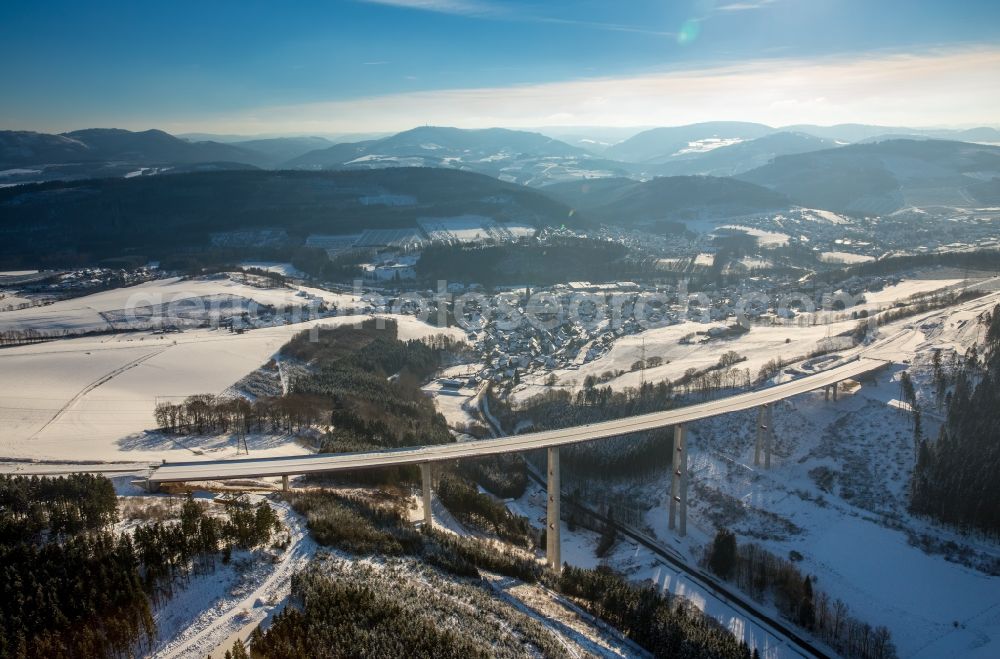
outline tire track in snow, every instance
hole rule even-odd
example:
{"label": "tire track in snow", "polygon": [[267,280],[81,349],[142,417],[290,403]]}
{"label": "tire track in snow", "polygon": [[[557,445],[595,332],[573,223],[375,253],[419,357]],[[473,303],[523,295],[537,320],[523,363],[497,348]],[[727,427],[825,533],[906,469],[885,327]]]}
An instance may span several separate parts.
{"label": "tire track in snow", "polygon": [[102,376],[85,387],[72,398],[64,405],[40,428],[31,435],[28,439],[29,441],[36,438],[49,426],[56,421],[72,407],[84,397],[94,390],[125,372],[140,365],[146,361],[160,354],[168,348],[166,347],[160,349],[142,356],[123,365]]}

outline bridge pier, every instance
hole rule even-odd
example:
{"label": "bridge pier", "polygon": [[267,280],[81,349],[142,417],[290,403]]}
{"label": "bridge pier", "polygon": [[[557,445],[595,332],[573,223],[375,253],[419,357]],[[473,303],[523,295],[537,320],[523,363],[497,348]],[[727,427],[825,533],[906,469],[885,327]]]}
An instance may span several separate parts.
{"label": "bridge pier", "polygon": [[825,401],[829,401],[830,397],[830,387],[828,386],[824,386],[824,399]]}
{"label": "bridge pier", "polygon": [[836,402],[838,399],[839,383],[836,383],[832,385],[833,395],[833,400]]}
{"label": "bridge pier", "polygon": [[756,433],[754,455],[754,466],[761,466],[761,454],[764,453],[764,466],[769,469],[771,464],[771,455],[773,444],[773,404],[764,404],[759,408]]}
{"label": "bridge pier", "polygon": [[549,567],[557,574],[561,571],[560,512],[560,493],[559,450],[557,446],[547,449],[547,516],[546,539],[546,561]]}
{"label": "bridge pier", "polygon": [[282,475],[282,491],[284,492],[288,492],[290,488],[289,485],[289,475]]}
{"label": "bridge pier", "polygon": [[433,529],[433,522],[431,502],[431,492],[432,480],[431,463],[421,463],[420,467],[422,486],[422,500],[424,516],[424,527],[428,529]]}
{"label": "bridge pier", "polygon": [[771,469],[771,460],[774,436],[774,429],[773,416],[774,404],[769,404],[766,409],[766,415],[765,413],[766,423],[764,445],[764,452],[765,456],[764,463],[765,469]]}
{"label": "bridge pier", "polygon": [[[686,537],[687,509],[688,469],[688,461],[686,445],[686,426],[682,424],[674,425],[674,450],[670,498],[668,527],[672,530],[676,528],[679,516],[679,536]],[[678,504],[680,510],[678,515]]]}

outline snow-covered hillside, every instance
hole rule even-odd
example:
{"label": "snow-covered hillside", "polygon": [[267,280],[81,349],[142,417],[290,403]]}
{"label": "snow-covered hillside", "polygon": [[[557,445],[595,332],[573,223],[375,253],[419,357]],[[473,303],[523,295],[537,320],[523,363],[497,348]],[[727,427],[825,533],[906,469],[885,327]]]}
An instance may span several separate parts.
{"label": "snow-covered hillside", "polygon": [[[224,329],[196,329],[178,333],[135,332],[69,339],[3,349],[0,353],[0,459],[80,462],[103,461],[154,461],[236,456],[236,440],[229,436],[179,440],[149,430],[155,427],[153,413],[156,402],[180,400],[190,395],[204,393],[219,394],[269,360],[293,335],[313,327],[360,322],[368,316],[339,316],[233,334]],[[100,310],[117,307],[136,294],[156,297],[179,294],[217,293],[221,287],[276,305],[292,299],[301,300],[292,289],[257,289],[225,279],[189,282],[163,280],[140,287],[111,291],[27,311],[19,320],[37,328],[63,324],[79,327],[98,322]],[[306,451],[291,437],[249,437],[250,448],[256,456],[281,455]],[[463,341],[464,333],[454,329],[442,330],[407,316],[395,317],[403,340],[444,333]],[[344,297],[324,292],[333,301]]]}

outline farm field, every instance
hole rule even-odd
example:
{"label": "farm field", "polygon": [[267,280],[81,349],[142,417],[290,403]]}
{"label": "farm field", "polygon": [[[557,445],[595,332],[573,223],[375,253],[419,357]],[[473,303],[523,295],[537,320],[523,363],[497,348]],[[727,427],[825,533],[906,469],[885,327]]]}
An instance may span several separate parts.
{"label": "farm field", "polygon": [[[332,326],[361,321],[368,316],[342,316],[233,334],[221,329],[198,329],[172,334],[134,333],[68,339],[3,349],[0,359],[0,459],[56,461],[134,461],[196,459],[200,455],[236,457],[235,437],[205,437],[179,442],[155,432],[148,432],[154,425],[153,411],[157,401],[176,401],[198,393],[222,394],[233,384],[268,361],[294,335],[315,326]],[[247,439],[255,456],[295,454],[306,451],[291,438],[253,437]],[[465,333],[432,327],[409,316],[396,317],[403,340],[446,332],[461,340]],[[88,302],[82,297],[80,309]]]}

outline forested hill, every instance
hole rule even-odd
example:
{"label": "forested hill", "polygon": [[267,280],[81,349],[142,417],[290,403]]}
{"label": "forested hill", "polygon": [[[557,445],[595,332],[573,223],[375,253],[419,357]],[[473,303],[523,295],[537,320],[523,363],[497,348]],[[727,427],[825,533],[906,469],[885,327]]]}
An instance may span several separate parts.
{"label": "forested hill", "polygon": [[922,435],[921,410],[911,385],[904,385],[908,402],[913,406],[915,419],[914,438],[919,447],[913,485],[912,509],[963,529],[974,529],[994,538],[1000,537],[1000,443],[1000,410],[997,405],[1000,394],[1000,305],[980,317],[985,330],[985,340],[967,353],[962,361],[949,368],[942,362],[939,351],[933,357],[933,374],[936,403],[945,405],[946,420],[936,440]]}
{"label": "forested hill", "polygon": [[365,229],[415,227],[417,218],[480,214],[502,221],[513,220],[541,225],[570,223],[569,208],[536,191],[483,175],[446,169],[398,168],[367,171],[294,172],[242,171],[203,172],[163,176],[46,183],[0,189],[0,265],[17,265],[16,261],[39,264],[39,259],[57,262],[61,252],[85,261],[136,254],[163,259],[181,250],[206,250],[213,233],[267,228],[286,232],[288,244],[299,245],[309,233],[355,233]]}

